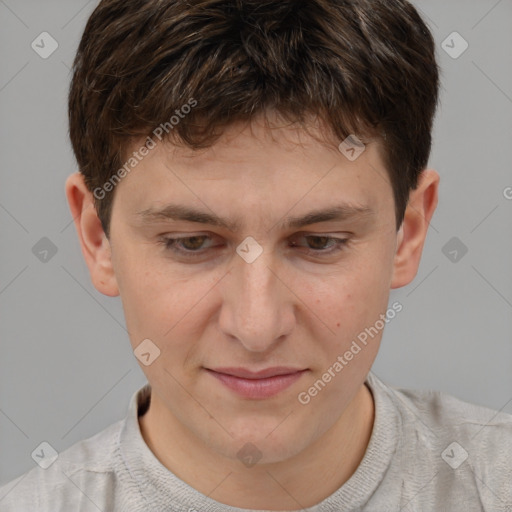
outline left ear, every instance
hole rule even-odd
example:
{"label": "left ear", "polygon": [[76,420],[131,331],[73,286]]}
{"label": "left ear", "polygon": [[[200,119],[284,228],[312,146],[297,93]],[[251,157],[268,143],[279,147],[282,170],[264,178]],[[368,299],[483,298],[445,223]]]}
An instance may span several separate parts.
{"label": "left ear", "polygon": [[411,191],[402,224],[398,233],[397,246],[393,268],[393,276],[391,284],[392,289],[401,287],[410,283],[416,275],[419,267],[422,252],[430,221],[438,204],[438,190],[440,178],[437,172],[431,169],[424,169],[420,175],[417,188]]}

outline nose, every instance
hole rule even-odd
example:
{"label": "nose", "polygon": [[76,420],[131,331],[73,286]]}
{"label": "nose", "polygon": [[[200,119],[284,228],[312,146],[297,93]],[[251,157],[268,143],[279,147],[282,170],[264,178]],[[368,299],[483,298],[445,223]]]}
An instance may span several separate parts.
{"label": "nose", "polygon": [[266,352],[281,339],[292,332],[295,320],[293,294],[287,286],[286,277],[273,260],[272,255],[264,250],[262,254],[250,264],[241,258],[237,259],[228,274],[222,282],[223,303],[219,319],[219,326],[223,333],[232,338],[236,338],[249,352]]}

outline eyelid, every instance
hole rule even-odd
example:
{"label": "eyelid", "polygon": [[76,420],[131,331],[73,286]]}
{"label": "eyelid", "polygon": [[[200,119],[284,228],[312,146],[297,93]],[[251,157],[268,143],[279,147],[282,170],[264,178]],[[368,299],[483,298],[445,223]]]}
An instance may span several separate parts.
{"label": "eyelid", "polygon": [[[178,241],[184,239],[188,239],[198,237],[206,237],[212,240],[217,238],[221,238],[221,236],[208,232],[200,232],[196,233],[178,233],[174,234],[172,233],[160,235],[159,238],[161,240],[174,240]],[[339,240],[344,240],[353,234],[347,232],[339,233],[325,233],[302,231],[292,234],[287,238],[292,239],[298,237],[324,237]]]}
{"label": "eyelid", "polygon": [[[183,233],[178,236],[163,235],[159,238],[159,242],[163,245],[166,252],[174,254],[177,258],[182,257],[191,262],[198,259],[207,257],[210,252],[215,249],[215,246],[196,250],[181,249],[178,244],[181,240],[185,239],[205,237],[207,239],[212,240],[216,237],[210,233],[205,233],[183,234]],[[292,245],[293,248],[297,247],[305,255],[321,259],[327,257],[336,255],[346,250],[347,245],[351,242],[349,237],[332,236],[332,234],[299,232],[292,236],[292,238],[297,237],[308,238],[327,238],[330,245],[329,249],[323,249],[317,250],[306,247],[296,245]]]}

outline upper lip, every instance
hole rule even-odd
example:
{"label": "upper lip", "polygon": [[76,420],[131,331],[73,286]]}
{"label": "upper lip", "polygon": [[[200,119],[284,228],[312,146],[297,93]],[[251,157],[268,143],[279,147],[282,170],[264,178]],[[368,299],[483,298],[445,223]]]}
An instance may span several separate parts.
{"label": "upper lip", "polygon": [[306,370],[302,368],[297,368],[280,366],[278,367],[273,367],[264,369],[257,371],[252,371],[248,369],[240,367],[226,367],[209,369],[215,372],[230,375],[241,378],[252,379],[261,379],[281,375],[291,374]]}

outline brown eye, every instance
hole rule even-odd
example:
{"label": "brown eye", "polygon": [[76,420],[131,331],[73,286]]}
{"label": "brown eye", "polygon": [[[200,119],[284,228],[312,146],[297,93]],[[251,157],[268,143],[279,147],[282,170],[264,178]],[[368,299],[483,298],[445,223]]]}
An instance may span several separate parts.
{"label": "brown eye", "polygon": [[184,256],[189,256],[193,257],[197,255],[200,255],[211,247],[205,246],[205,241],[212,238],[206,235],[195,235],[188,237],[177,237],[175,238],[162,236],[159,242],[164,243],[165,249]]}
{"label": "brown eye", "polygon": [[325,246],[331,241],[335,240],[334,238],[322,236],[307,236],[304,238],[306,238],[310,241],[313,240],[313,244],[309,242],[310,248],[317,250],[321,250],[326,248]]}
{"label": "brown eye", "polygon": [[[305,235],[300,238],[307,239],[307,246],[303,248],[307,254],[320,256],[332,254],[341,251],[348,242],[349,240],[335,237],[319,235]],[[304,247],[292,241],[292,246],[297,247]]]}
{"label": "brown eye", "polygon": [[205,238],[208,238],[204,235],[200,236],[196,236],[179,239],[178,238],[179,243],[182,243],[184,248],[188,250],[194,251],[200,249],[202,245]]}

